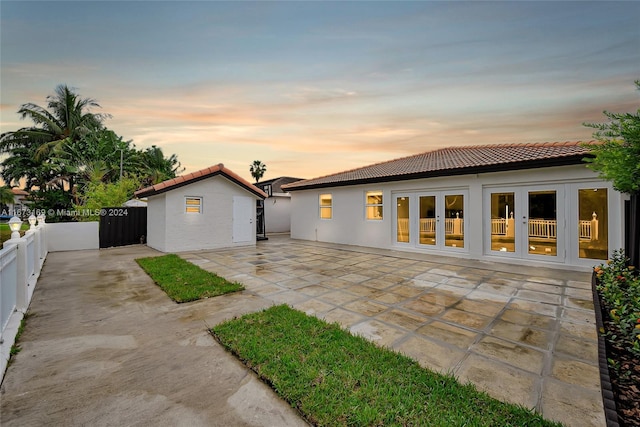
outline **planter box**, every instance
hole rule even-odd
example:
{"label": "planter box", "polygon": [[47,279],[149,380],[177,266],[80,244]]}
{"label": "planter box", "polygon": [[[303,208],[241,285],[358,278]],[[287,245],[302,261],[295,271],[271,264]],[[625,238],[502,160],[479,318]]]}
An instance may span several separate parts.
{"label": "planter box", "polygon": [[609,368],[607,360],[606,341],[604,334],[604,325],[601,304],[599,294],[596,287],[597,283],[597,277],[594,271],[592,274],[592,288],[595,314],[598,337],[598,352],[601,387],[607,427],[619,427],[618,415],[610,378]]}

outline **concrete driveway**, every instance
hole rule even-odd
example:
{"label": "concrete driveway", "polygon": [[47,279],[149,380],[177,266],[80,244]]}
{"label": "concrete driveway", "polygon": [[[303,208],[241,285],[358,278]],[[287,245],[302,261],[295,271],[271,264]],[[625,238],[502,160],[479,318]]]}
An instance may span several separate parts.
{"label": "concrete driveway", "polygon": [[605,424],[597,360],[597,339],[590,281],[590,274],[563,270],[524,267],[418,254],[291,240],[285,237],[270,237],[269,241],[261,242],[255,247],[181,254],[185,259],[227,278],[243,282],[247,288],[246,294],[290,305],[309,314],[334,322],[381,345],[395,349],[417,360],[424,366],[442,372],[451,372],[463,382],[469,381],[498,399],[523,405],[569,426],[601,426]]}
{"label": "concrete driveway", "polygon": [[16,426],[301,426],[308,425],[267,386],[218,344],[207,332],[207,327],[235,315],[268,307],[272,303],[259,297],[240,293],[179,305],[171,301],[135,263],[134,258],[162,255],[143,245],[114,249],[49,253],[33,296],[25,329],[20,341],[22,349],[8,369],[0,393],[0,423],[3,427]]}
{"label": "concrete driveway", "polygon": [[211,338],[206,329],[222,320],[282,302],[341,325],[378,343],[408,354],[426,367],[449,372],[500,399],[524,405],[570,426],[604,426],[597,362],[596,335],[588,274],[540,268],[530,269],[509,265],[292,240],[273,236],[253,247],[181,254],[185,259],[227,278],[244,282],[245,292],[179,305],[171,302],[133,261],[136,257],[161,255],[143,246],[94,251],[53,253],[48,256],[34,295],[25,331],[20,341],[23,349],[8,370],[1,390],[0,425],[159,425],[292,426],[305,424],[292,409]]}

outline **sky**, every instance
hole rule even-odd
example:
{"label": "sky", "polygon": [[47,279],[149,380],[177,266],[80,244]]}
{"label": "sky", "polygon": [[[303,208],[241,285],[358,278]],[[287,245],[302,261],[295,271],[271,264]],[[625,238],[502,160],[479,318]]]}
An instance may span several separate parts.
{"label": "sky", "polygon": [[264,179],[286,176],[311,178],[449,146],[485,144],[591,140],[593,131],[582,123],[606,121],[602,111],[636,112],[640,105],[640,94],[632,83],[640,77],[640,2],[509,2],[361,1],[341,2],[289,1],[229,2],[207,1],[0,1],[0,6],[0,133],[31,125],[16,114],[22,104],[29,102],[44,106],[58,84],[66,84],[83,97],[96,99],[103,108],[93,111],[112,115],[104,124],[140,148],[157,145],[168,155],[176,153],[187,173],[221,163],[251,182],[249,164],[258,159],[268,166]]}

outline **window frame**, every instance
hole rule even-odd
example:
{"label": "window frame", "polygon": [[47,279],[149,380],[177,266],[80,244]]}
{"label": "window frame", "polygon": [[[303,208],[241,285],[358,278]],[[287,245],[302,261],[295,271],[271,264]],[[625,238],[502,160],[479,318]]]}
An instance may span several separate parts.
{"label": "window frame", "polygon": [[[382,190],[370,190],[364,192],[365,204],[365,220],[369,221],[382,221],[384,218],[384,194]],[[369,214],[370,208],[379,208],[380,216],[378,217],[370,217]],[[369,203],[369,195],[374,196],[380,196],[380,203]],[[372,209],[372,212],[378,212],[378,209]]]}
{"label": "window frame", "polygon": [[[184,214],[203,214],[203,196],[184,196]],[[198,204],[189,203],[190,200],[198,201]],[[197,211],[189,210],[190,208],[192,209],[197,206]]]}
{"label": "window frame", "polygon": [[[318,213],[321,220],[331,220],[333,217],[333,200],[332,193],[320,193],[318,199],[318,203],[319,209]],[[324,197],[326,201],[326,196],[328,196],[328,200],[330,201],[330,205],[322,205],[323,197]],[[329,213],[328,217],[323,217],[323,210],[328,211]]]}

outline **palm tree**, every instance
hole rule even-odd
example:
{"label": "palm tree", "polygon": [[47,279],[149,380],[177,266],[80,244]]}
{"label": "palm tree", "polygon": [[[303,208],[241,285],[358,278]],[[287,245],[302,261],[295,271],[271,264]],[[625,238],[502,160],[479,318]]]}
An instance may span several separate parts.
{"label": "palm tree", "polygon": [[42,192],[50,188],[66,191],[70,197],[74,186],[73,162],[69,159],[57,156],[63,148],[77,144],[88,134],[101,128],[106,115],[90,113],[90,109],[100,107],[96,100],[89,98],[82,98],[66,85],[58,85],[54,94],[47,97],[47,108],[31,103],[23,104],[18,112],[22,119],[30,119],[34,125],[0,135],[0,153],[9,155],[0,165],[2,169],[0,176],[9,184],[26,178],[26,188],[38,187]]}
{"label": "palm tree", "polygon": [[[18,154],[23,156],[27,155],[35,166],[44,164],[49,162],[52,151],[60,149],[65,143],[70,144],[77,142],[90,132],[101,127],[102,122],[106,115],[95,114],[88,111],[100,105],[92,98],[81,98],[71,89],[65,85],[59,85],[55,90],[55,94],[47,97],[47,108],[31,103],[23,104],[18,112],[22,119],[30,119],[34,125],[0,135],[0,152],[13,156]],[[36,185],[42,187],[46,186],[46,177],[23,173],[7,165],[3,165],[2,175],[11,178],[22,177],[38,181],[28,183],[29,186]],[[17,154],[15,150],[22,151]]]}
{"label": "palm tree", "polygon": [[255,179],[256,183],[263,177],[267,169],[265,164],[258,160],[255,160],[250,166],[250,172],[253,178]]}
{"label": "palm tree", "polygon": [[10,186],[2,186],[0,189],[0,208],[2,215],[8,214],[8,206],[13,205],[15,201],[15,197],[13,192]]}
{"label": "palm tree", "polygon": [[142,175],[141,180],[144,185],[152,185],[175,177],[184,171],[175,154],[173,154],[166,159],[161,148],[154,145],[147,148],[143,151],[138,152],[137,158],[138,170]]}
{"label": "palm tree", "polygon": [[11,187],[7,186],[4,186],[0,187],[0,205],[6,205],[13,204],[15,199],[13,191],[12,191]]}

